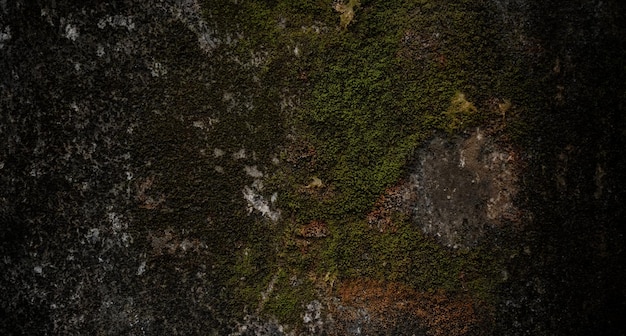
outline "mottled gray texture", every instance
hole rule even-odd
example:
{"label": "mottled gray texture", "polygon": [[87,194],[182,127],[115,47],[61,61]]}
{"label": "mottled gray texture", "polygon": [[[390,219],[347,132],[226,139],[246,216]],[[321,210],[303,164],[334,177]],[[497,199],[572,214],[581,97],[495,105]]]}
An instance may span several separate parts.
{"label": "mottled gray texture", "polygon": [[[203,177],[179,158],[197,163],[197,169],[212,170],[211,162],[204,157],[206,132],[197,126],[210,127],[215,118],[213,99],[199,90],[190,91],[188,81],[202,88],[212,85],[211,51],[222,43],[233,43],[234,37],[216,38],[215,27],[203,20],[199,5],[193,1],[124,1],[106,3],[70,4],[63,1],[41,3],[18,1],[3,4],[0,25],[0,102],[0,156],[1,176],[0,213],[2,224],[2,321],[0,325],[3,334],[136,334],[222,334],[228,324],[219,305],[228,305],[214,279],[217,266],[204,236],[196,233],[210,222],[213,215],[185,198],[196,198],[199,203],[204,196],[190,194],[187,185]],[[199,227],[189,227],[189,216],[197,216]],[[163,187],[166,180],[177,181],[178,187]],[[181,99],[194,101],[193,105],[180,103]],[[242,184],[236,197],[245,205],[241,196]]]}
{"label": "mottled gray texture", "polygon": [[493,138],[478,127],[465,138],[450,140],[437,137],[426,144],[417,154],[419,161],[411,178],[409,188],[416,203],[413,207],[414,220],[424,232],[435,237],[447,246],[455,248],[473,246],[485,235],[488,229],[506,225],[515,220],[519,220],[518,210],[513,202],[517,192],[518,179],[515,164],[514,153],[498,146]]}

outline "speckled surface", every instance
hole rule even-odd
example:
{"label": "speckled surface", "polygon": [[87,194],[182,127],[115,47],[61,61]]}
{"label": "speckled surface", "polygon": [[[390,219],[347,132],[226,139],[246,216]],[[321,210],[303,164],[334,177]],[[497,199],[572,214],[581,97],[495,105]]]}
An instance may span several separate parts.
{"label": "speckled surface", "polygon": [[[496,1],[462,2],[464,12],[448,1],[423,1],[389,10],[407,25],[380,21],[388,3],[379,1],[319,2],[162,0],[152,1],[69,2],[59,1],[0,1],[0,335],[549,335],[626,334],[620,323],[626,308],[624,261],[626,110],[626,13],[618,1]],[[339,39],[376,41],[378,36],[393,49],[393,66],[349,77],[350,62],[325,57],[345,47]],[[388,126],[366,108],[385,94],[380,81],[403,101],[421,100],[434,103],[387,113],[423,118],[420,125],[407,119]],[[473,40],[459,46],[464,13],[481,13],[491,20],[478,27],[507,42]],[[388,144],[381,156],[405,155],[400,169],[390,163],[394,179],[376,188],[359,184],[390,180],[377,157],[380,144]],[[422,92],[401,91],[430,69],[442,75]],[[510,68],[476,65],[474,53],[493,52]],[[406,82],[390,83],[385,70],[406,69]],[[461,84],[445,78],[457,66]],[[343,175],[355,161],[365,169]],[[323,115],[329,111],[347,116],[348,121]],[[363,143],[364,149],[352,158],[350,149]],[[499,77],[501,69],[515,69],[514,75]],[[467,57],[446,52],[469,49]],[[347,128],[350,143],[338,141]],[[366,113],[349,115],[357,105]],[[453,106],[460,95],[465,106]],[[487,114],[475,120],[469,112]],[[324,96],[338,106],[324,105]]]}

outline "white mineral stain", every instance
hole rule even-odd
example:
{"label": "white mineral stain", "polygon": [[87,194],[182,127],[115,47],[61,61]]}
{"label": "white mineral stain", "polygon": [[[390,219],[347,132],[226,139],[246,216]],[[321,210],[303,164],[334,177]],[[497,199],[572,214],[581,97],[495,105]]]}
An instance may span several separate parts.
{"label": "white mineral stain", "polygon": [[238,159],[243,159],[247,158],[245,148],[244,150],[243,148],[238,151],[232,154],[233,158],[237,160]]}
{"label": "white mineral stain", "polygon": [[188,249],[189,250],[194,247],[194,244],[186,238],[180,243],[180,247],[185,253]]}
{"label": "white mineral stain", "polygon": [[150,69],[152,78],[153,77],[160,77],[166,75],[168,72],[167,68],[162,64],[159,62],[152,62],[154,63],[148,65],[149,70]]}
{"label": "white mineral stain", "polygon": [[250,213],[255,210],[260,212],[263,215],[269,218],[273,221],[277,221],[280,217],[280,210],[272,211],[267,201],[260,195],[255,192],[251,187],[245,186],[243,190],[243,194],[244,198],[248,203],[248,209]]}
{"label": "white mineral stain", "polygon": [[145,273],[146,267],[146,263],[144,260],[139,266],[136,274],[139,276],[140,276]]}
{"label": "white mineral stain", "polygon": [[4,43],[11,40],[12,36],[10,27],[8,26],[7,26],[2,29],[1,27],[0,30],[0,48],[1,50],[4,46]]}
{"label": "white mineral stain", "polygon": [[264,176],[264,174],[259,170],[258,169],[256,165],[254,166],[244,166],[244,171],[245,169],[246,174],[254,178],[260,178]]}
{"label": "white mineral stain", "polygon": [[114,16],[107,16],[103,19],[99,20],[97,24],[98,28],[103,29],[108,26],[114,28],[121,27],[125,28],[129,31],[135,30],[135,24],[130,16],[128,17],[120,15],[116,15]]}
{"label": "white mineral stain", "polygon": [[262,191],[264,187],[263,182],[261,179],[255,179],[252,185],[250,186],[254,189],[258,191]]}
{"label": "white mineral stain", "polygon": [[114,233],[118,233],[119,232],[123,229],[127,229],[127,224],[123,221],[123,217],[120,215],[114,212],[108,212],[107,215],[108,222],[111,224],[111,228]]}
{"label": "white mineral stain", "polygon": [[224,151],[219,148],[215,148],[213,152],[214,156],[214,157],[218,158],[224,155]]}
{"label": "white mineral stain", "polygon": [[98,228],[91,228],[85,236],[90,243],[93,244],[94,244],[100,241],[100,236],[99,238],[100,232]]}
{"label": "white mineral stain", "polygon": [[79,36],[79,31],[77,27],[71,24],[68,24],[65,28],[65,37],[73,41],[75,41]]}
{"label": "white mineral stain", "polygon": [[201,49],[205,52],[209,54],[221,44],[225,44],[230,45],[236,42],[238,39],[229,34],[218,38],[218,32],[208,22],[204,20],[200,4],[194,0],[185,0],[178,3],[170,9],[172,16],[177,20],[185,24],[190,31],[196,34],[198,43]]}

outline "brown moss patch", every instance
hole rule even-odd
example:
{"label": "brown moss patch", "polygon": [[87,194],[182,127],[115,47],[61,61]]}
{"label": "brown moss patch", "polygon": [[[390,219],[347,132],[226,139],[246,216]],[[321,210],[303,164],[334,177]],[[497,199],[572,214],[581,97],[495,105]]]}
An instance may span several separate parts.
{"label": "brown moss patch", "polygon": [[366,219],[370,227],[376,229],[382,233],[385,232],[396,232],[398,228],[394,221],[394,215],[405,213],[408,213],[408,206],[414,202],[415,194],[407,187],[408,185],[405,181],[401,181],[394,186],[387,188],[383,194],[378,199],[375,203],[372,210],[367,215]]}
{"label": "brown moss patch", "polygon": [[303,226],[297,230],[297,235],[301,237],[308,238],[323,238],[328,236],[329,232],[327,225],[324,221],[314,220]]}
{"label": "brown moss patch", "polygon": [[365,279],[357,279],[342,282],[337,290],[343,306],[350,306],[358,309],[338,309],[336,313],[340,319],[344,319],[349,321],[357,319],[359,314],[355,313],[365,310],[372,323],[379,324],[391,328],[401,319],[409,317],[419,321],[428,335],[441,336],[469,335],[475,333],[479,326],[483,327],[491,319],[483,304],[465,294],[454,294],[441,291],[431,292],[419,292],[401,283],[387,282]]}

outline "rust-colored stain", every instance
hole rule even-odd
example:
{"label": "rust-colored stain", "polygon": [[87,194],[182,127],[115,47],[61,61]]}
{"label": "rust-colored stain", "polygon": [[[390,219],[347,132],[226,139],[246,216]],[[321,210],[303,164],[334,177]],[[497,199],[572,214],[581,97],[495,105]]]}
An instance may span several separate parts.
{"label": "rust-colored stain", "polygon": [[329,231],[325,222],[317,220],[313,220],[306,225],[300,228],[297,232],[299,236],[306,238],[323,238],[328,236]]}
{"label": "rust-colored stain", "polygon": [[[420,292],[400,283],[363,279],[343,281],[338,288],[338,294],[343,305],[366,309],[368,314],[372,320],[377,320],[384,324],[391,326],[402,316],[412,316],[421,321],[428,334],[435,336],[445,336],[468,335],[489,320],[491,314],[485,312],[484,305],[466,294],[458,295],[441,291],[431,292]],[[348,313],[341,317],[342,312],[338,312],[340,319],[353,320],[357,317]]]}

